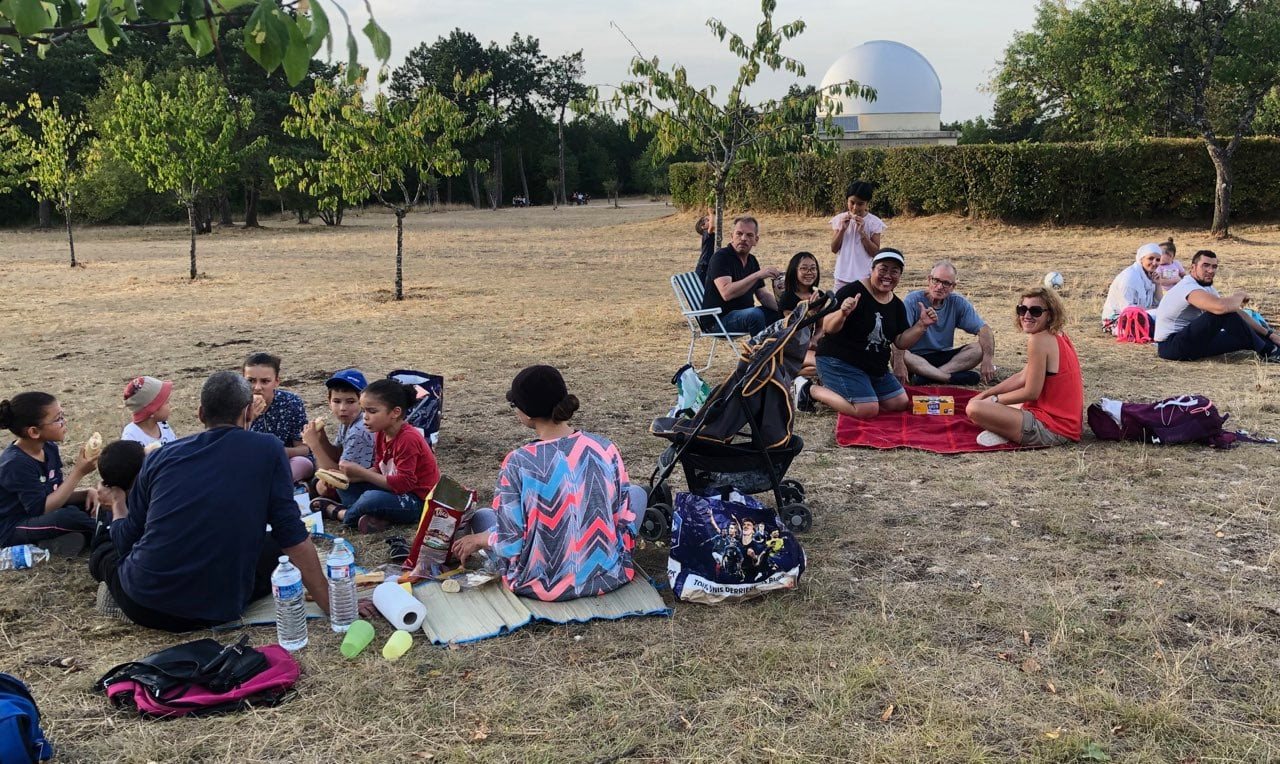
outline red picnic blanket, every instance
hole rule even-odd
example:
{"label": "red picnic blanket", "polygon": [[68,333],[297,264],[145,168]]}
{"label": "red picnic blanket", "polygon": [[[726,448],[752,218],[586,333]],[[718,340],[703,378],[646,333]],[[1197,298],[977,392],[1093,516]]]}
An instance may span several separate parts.
{"label": "red picnic blanket", "polygon": [[982,428],[964,415],[965,405],[979,392],[971,389],[948,386],[906,387],[907,396],[950,396],[954,397],[955,415],[916,415],[909,410],[898,412],[882,413],[871,419],[859,419],[842,414],[838,416],[836,428],[836,444],[845,447],[868,447],[881,449],[912,448],[943,454],[984,451],[1012,450],[1022,448],[1018,444],[1008,443],[990,447],[980,446],[976,439]]}

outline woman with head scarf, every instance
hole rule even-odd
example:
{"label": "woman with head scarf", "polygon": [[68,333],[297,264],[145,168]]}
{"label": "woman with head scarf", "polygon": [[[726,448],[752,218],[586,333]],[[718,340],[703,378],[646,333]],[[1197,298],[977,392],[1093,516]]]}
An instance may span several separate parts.
{"label": "woman with head scarf", "polygon": [[1104,330],[1111,331],[1116,319],[1127,307],[1135,306],[1151,312],[1157,306],[1161,293],[1160,288],[1156,281],[1156,273],[1162,254],[1160,245],[1155,243],[1147,243],[1138,248],[1135,254],[1135,262],[1120,272],[1112,281],[1101,314]]}

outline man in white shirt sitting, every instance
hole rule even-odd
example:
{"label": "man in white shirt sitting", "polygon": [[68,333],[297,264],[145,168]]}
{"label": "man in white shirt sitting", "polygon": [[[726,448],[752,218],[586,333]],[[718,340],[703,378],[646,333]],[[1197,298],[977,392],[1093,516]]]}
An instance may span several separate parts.
{"label": "man in white shirt sitting", "polygon": [[1244,308],[1250,297],[1241,289],[1223,298],[1212,285],[1219,266],[1217,255],[1208,249],[1195,253],[1189,273],[1167,292],[1156,311],[1155,339],[1159,356],[1167,360],[1196,360],[1240,350],[1254,350],[1264,362],[1280,362],[1280,335],[1255,320]]}

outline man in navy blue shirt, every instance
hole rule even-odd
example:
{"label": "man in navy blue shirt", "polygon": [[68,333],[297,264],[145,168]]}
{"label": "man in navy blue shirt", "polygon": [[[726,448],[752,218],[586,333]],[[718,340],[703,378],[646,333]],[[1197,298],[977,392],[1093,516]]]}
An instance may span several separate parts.
{"label": "man in navy blue shirt", "polygon": [[147,457],[126,498],[120,486],[105,489],[114,512],[108,540],[96,545],[89,566],[96,580],[105,581],[119,609],[135,623],[152,628],[177,632],[208,628],[238,618],[248,603],[270,592],[270,576],[280,553],[287,555],[301,572],[305,587],[327,613],[328,595],[322,567],[294,502],[289,465],[281,442],[273,436],[247,431],[253,394],[248,383],[234,372],[216,372],[203,384],[198,415],[206,431],[171,443]]}

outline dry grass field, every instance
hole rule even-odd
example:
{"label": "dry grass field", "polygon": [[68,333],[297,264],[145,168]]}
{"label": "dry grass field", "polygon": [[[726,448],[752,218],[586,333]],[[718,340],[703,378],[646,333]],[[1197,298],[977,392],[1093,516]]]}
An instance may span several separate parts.
{"label": "dry grass field", "polygon": [[[111,710],[90,686],[107,668],[177,641],[98,616],[84,560],[55,560],[28,572],[0,574],[0,668],[30,682],[42,706],[46,728],[65,762],[816,761],[1258,762],[1280,759],[1280,450],[1247,444],[1235,450],[1084,443],[1048,451],[950,456],[835,448],[833,416],[825,412],[798,420],[808,446],[790,471],[807,485],[816,527],[803,538],[810,565],[798,591],[735,607],[676,606],[674,618],[522,629],[514,635],[448,650],[419,643],[395,665],[371,654],[345,662],[328,627],[314,622],[296,698],[281,707],[216,718],[154,722]],[[577,424],[618,441],[634,479],[646,479],[664,443],[646,434],[649,421],[675,400],[669,377],[683,363],[687,333],[667,284],[670,273],[692,268],[697,247],[690,214],[636,200],[621,207],[420,213],[407,220],[405,302],[391,301],[395,220],[370,211],[337,230],[272,221],[265,230],[222,230],[199,240],[200,280],[187,282],[184,227],[80,230],[77,251],[88,267],[69,270],[62,233],[0,232],[0,395],[41,388],[59,396],[71,421],[68,451],[95,429],[113,435],[124,422],[122,384],[139,373],[175,380],[174,427],[191,434],[200,382],[257,349],[282,354],[284,382],[320,413],[327,372],[354,363],[377,376],[399,366],[435,371],[446,377],[446,418],[437,456],[443,469],[490,497],[499,459],[525,437],[502,398],[513,373],[530,362],[556,363],[584,404]],[[961,287],[997,330],[997,363],[1008,372],[1021,366],[1022,342],[1011,326],[1015,293],[1050,270],[1061,270],[1089,400],[1205,393],[1251,432],[1280,436],[1280,369],[1245,360],[1180,365],[1157,360],[1151,347],[1122,346],[1099,334],[1095,319],[1108,283],[1140,243],[1168,236],[1166,227],[1021,228],[942,217],[892,220],[884,239],[908,254],[903,290],[921,285],[931,261],[946,256],[959,263]],[[1198,230],[1173,229],[1184,256],[1211,245],[1221,256],[1220,287],[1248,289],[1265,312],[1280,318],[1280,226],[1241,225],[1236,240],[1213,244]],[[798,249],[826,253],[825,219],[766,216],[761,261],[781,266]],[[638,556],[649,572],[665,580],[664,550],[650,546]],[[383,563],[380,539],[356,539],[364,564]],[[77,659],[79,672],[41,664],[63,656]],[[733,366],[724,353],[708,376],[715,382]],[[251,631],[257,644],[275,639],[272,628]]]}

